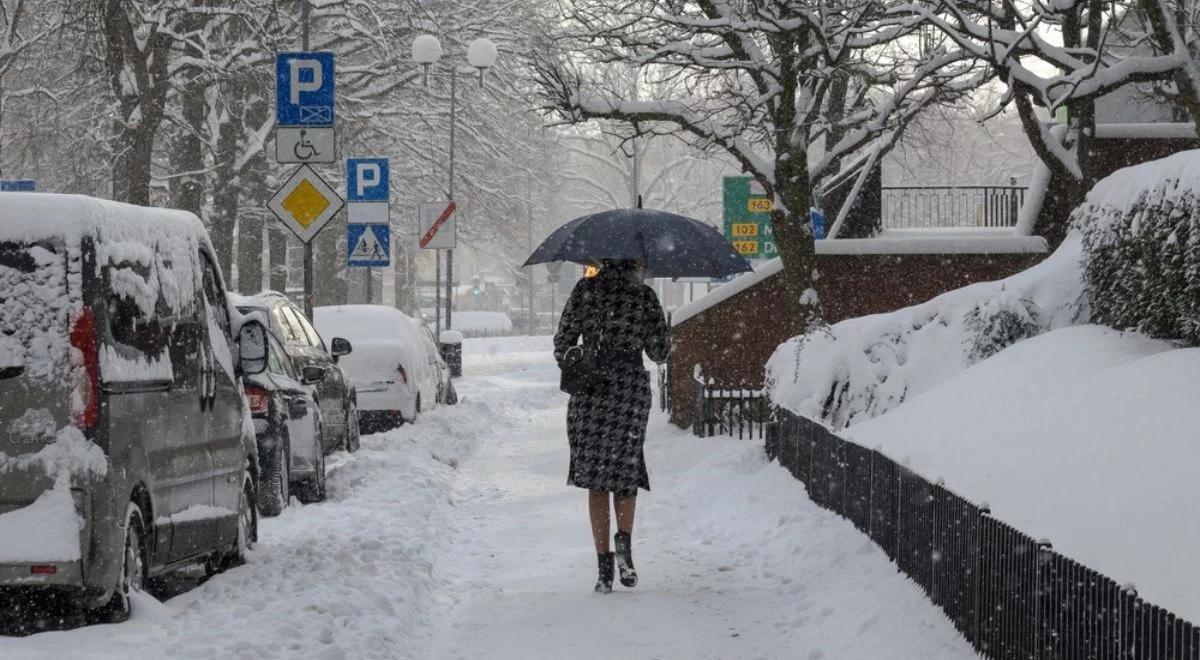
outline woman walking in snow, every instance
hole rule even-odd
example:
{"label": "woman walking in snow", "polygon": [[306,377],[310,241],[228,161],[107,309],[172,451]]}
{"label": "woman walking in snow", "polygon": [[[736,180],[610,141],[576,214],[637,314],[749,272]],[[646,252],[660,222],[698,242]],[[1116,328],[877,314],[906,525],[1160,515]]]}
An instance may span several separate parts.
{"label": "woman walking in snow", "polygon": [[[567,484],[589,490],[589,513],[600,573],[595,592],[611,593],[615,559],[623,586],[634,587],[638,578],[632,562],[631,541],[638,488],[650,489],[643,448],[651,401],[650,379],[641,359],[644,351],[654,362],[662,362],[668,357],[670,340],[661,305],[652,289],[641,282],[639,264],[635,261],[605,261],[597,277],[581,279],[566,302],[554,341],[555,356],[559,363],[582,336],[583,345],[596,348],[594,382],[586,392],[571,396],[567,416],[570,456]],[[610,496],[616,513],[615,555],[610,550],[608,535],[610,528]]]}

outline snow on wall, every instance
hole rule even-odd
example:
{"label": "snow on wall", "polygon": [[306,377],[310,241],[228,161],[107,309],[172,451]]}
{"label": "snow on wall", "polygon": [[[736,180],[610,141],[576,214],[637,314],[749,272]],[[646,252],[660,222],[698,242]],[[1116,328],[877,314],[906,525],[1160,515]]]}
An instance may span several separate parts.
{"label": "snow on wall", "polygon": [[1080,271],[1081,241],[1074,233],[1053,255],[1031,269],[997,282],[980,283],[946,293],[928,302],[891,313],[849,319],[780,345],[767,364],[767,376],[772,402],[838,429],[883,413],[1017,339],[1076,322],[1086,308]]}
{"label": "snow on wall", "polygon": [[[967,229],[889,230],[872,239],[841,239],[819,240],[815,243],[817,255],[1011,254],[1035,254],[1047,251],[1046,242],[1038,237],[1013,235],[1013,230],[1005,228],[991,228]],[[782,271],[782,261],[778,257],[757,266],[753,272],[741,275],[676,310],[672,317],[672,325],[679,325],[697,314],[746,290],[769,277]]]}

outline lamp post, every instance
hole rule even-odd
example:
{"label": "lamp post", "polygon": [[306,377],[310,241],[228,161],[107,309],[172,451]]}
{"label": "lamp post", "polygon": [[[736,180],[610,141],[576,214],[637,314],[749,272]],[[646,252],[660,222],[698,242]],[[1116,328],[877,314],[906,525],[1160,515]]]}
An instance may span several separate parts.
{"label": "lamp post", "polygon": [[[455,192],[456,140],[457,106],[457,63],[450,65],[450,88],[448,188],[447,193],[448,201],[454,202]],[[423,67],[423,85],[428,86],[431,67],[440,60],[444,53],[439,40],[434,35],[419,35],[412,43],[412,60]],[[495,65],[498,55],[496,45],[488,38],[477,38],[469,44],[467,52],[468,63],[478,71],[479,85],[483,86],[485,72]],[[446,307],[446,329],[451,329],[451,323],[453,299],[453,249],[448,249],[446,261],[446,281],[445,285]],[[435,319],[440,337],[440,306],[437,299],[437,289],[441,283],[435,279],[435,304],[438,308]],[[435,271],[440,279],[440,250]]]}

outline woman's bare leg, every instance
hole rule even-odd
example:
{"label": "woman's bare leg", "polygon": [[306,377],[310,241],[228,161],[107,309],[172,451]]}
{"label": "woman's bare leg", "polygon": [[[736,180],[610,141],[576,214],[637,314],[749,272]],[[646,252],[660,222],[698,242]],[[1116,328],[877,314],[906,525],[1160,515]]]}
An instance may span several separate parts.
{"label": "woman's bare leg", "polygon": [[636,495],[630,496],[618,496],[614,495],[613,497],[616,514],[617,526],[618,531],[631,535],[633,530],[636,505]]}
{"label": "woman's bare leg", "polygon": [[590,490],[588,500],[590,519],[595,546],[597,554],[607,554],[609,550],[610,513],[609,508],[609,495],[608,491]]}

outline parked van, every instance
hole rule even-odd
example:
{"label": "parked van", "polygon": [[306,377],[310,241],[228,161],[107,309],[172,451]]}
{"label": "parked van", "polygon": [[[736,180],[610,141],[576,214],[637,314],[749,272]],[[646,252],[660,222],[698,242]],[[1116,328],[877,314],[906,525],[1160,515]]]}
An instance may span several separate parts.
{"label": "parked van", "polygon": [[78,196],[0,193],[0,590],[7,594],[44,590],[66,591],[97,620],[114,621],[128,617],[130,589],[139,589],[148,578],[184,564],[202,562],[212,571],[239,561],[256,536],[256,443],[239,375],[265,368],[265,329],[257,320],[244,323],[227,302],[222,277],[203,224],[190,213],[137,207]]}

